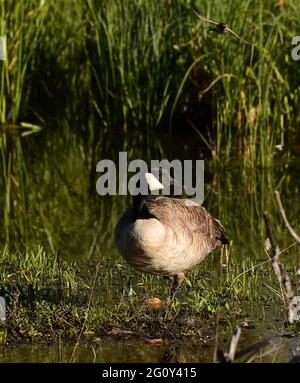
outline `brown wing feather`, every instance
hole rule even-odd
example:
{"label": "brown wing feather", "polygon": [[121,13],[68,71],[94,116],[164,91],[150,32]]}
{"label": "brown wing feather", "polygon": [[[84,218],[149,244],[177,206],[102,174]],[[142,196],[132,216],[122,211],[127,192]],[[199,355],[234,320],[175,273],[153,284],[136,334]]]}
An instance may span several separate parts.
{"label": "brown wing feather", "polygon": [[200,235],[210,242],[210,246],[214,248],[224,243],[228,243],[226,236],[225,230],[219,221],[211,216],[202,206],[192,202],[193,201],[164,197],[159,197],[153,200],[148,200],[144,205],[151,215],[155,217],[163,224],[170,227],[176,233],[178,229],[183,230],[192,237],[196,235]]}

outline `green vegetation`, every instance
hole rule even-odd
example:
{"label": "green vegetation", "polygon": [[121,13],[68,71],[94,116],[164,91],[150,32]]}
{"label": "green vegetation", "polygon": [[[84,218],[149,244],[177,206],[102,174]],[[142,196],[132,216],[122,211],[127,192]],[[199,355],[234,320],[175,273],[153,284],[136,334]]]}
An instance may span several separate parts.
{"label": "green vegetation", "polygon": [[[214,331],[216,313],[220,303],[229,328],[249,314],[249,305],[262,312],[267,305],[283,307],[283,298],[267,255],[263,250],[264,228],[262,214],[265,209],[272,215],[281,248],[286,249],[284,261],[293,272],[297,252],[283,232],[275,212],[272,192],[279,187],[292,223],[299,226],[299,176],[296,168],[281,166],[297,158],[299,139],[300,65],[291,59],[291,38],[298,34],[300,11],[297,0],[247,1],[232,1],[136,0],[97,1],[93,0],[20,0],[16,2],[0,0],[0,35],[7,35],[8,60],[0,62],[0,292],[8,300],[8,318],[0,333],[1,340],[70,338],[77,339],[86,331],[93,331],[97,337],[116,327],[163,337],[169,337],[170,328],[163,323],[164,310],[152,311],[145,307],[136,315],[137,308],[146,297],[159,295],[165,302],[170,284],[153,276],[138,274],[129,269],[116,254],[112,234],[117,218],[128,203],[128,198],[101,198],[96,195],[96,163],[103,158],[116,159],[119,151],[126,150],[130,158],[206,158],[207,189],[206,207],[224,223],[232,240],[228,266],[222,269],[218,256],[214,256],[192,272],[175,305],[172,326],[177,326],[178,336],[200,334],[202,318],[212,318],[206,332]],[[194,15],[193,9],[210,18],[226,22],[253,45],[243,44],[232,36],[215,34]],[[185,324],[192,323],[187,332]]]}
{"label": "green vegetation", "polygon": [[[61,162],[58,170],[68,189],[74,187],[74,172],[81,189],[73,191],[84,200],[95,193],[95,166],[98,159],[106,157],[115,158],[120,150],[127,150],[130,156],[150,158],[167,154],[171,157],[191,155],[196,158],[209,151],[212,158],[223,163],[233,158],[239,158],[246,165],[270,166],[276,153],[275,145],[283,145],[285,158],[290,158],[297,137],[299,93],[299,67],[291,58],[291,41],[297,30],[299,11],[295,1],[278,2],[274,0],[267,8],[262,1],[240,3],[233,0],[221,6],[210,2],[182,1],[138,1],[117,0],[110,2],[89,0],[47,1],[21,1],[17,3],[1,0],[1,33],[8,36],[8,60],[1,63],[0,117],[1,121],[0,140],[1,164],[1,238],[8,243],[16,242],[26,245],[33,235],[29,217],[31,212],[36,213],[39,197],[51,182],[48,174],[47,186],[40,184],[49,172],[53,180],[54,156],[60,156]],[[193,12],[193,8],[217,20],[226,20],[233,29],[252,42],[253,46],[243,44],[230,35],[221,36],[211,32],[206,24],[200,21]],[[68,190],[65,198],[71,199],[73,190]],[[59,193],[64,192],[60,184]]]}
{"label": "green vegetation", "polygon": [[[171,320],[165,321],[164,317],[170,283],[154,276],[128,273],[128,268],[121,265],[105,265],[103,260],[99,261],[96,274],[90,278],[78,268],[64,263],[60,267],[56,259],[39,248],[36,253],[31,251],[22,256],[18,254],[9,255],[6,251],[2,254],[1,265],[3,272],[0,282],[1,295],[6,297],[9,308],[6,323],[1,326],[5,331],[5,342],[13,343],[17,341],[30,340],[77,339],[88,332],[93,332],[92,339],[105,335],[110,329],[119,328],[131,331],[140,338],[159,337],[170,340],[176,327],[178,338],[189,336],[201,336],[205,329],[207,338],[215,329],[214,321],[208,324],[203,319],[214,318],[219,304],[222,308],[222,317],[231,328],[248,315],[247,306],[256,305],[258,311],[262,303],[257,304],[257,300],[275,304],[283,299],[273,276],[270,262],[265,262],[256,269],[255,263],[248,259],[243,262],[241,267],[235,258],[231,260],[226,269],[222,270],[217,256],[206,262],[201,268],[190,273],[177,302],[174,306]],[[143,305],[144,298],[158,295],[165,303],[158,311]],[[113,288],[117,279],[123,280],[123,288]],[[256,287],[262,279],[267,287],[257,291]],[[219,276],[215,277],[212,270],[216,270]]]}
{"label": "green vegetation", "polygon": [[[215,197],[209,199],[208,209],[220,218],[227,228],[232,239],[227,266],[222,268],[218,253],[213,254],[199,267],[188,273],[186,281],[173,308],[172,315],[168,321],[163,320],[171,282],[156,276],[138,273],[127,266],[117,254],[111,238],[106,234],[102,237],[102,232],[108,217],[98,221],[102,229],[88,228],[85,232],[88,237],[98,232],[91,240],[87,249],[81,243],[83,254],[74,262],[74,254],[68,253],[77,247],[77,241],[61,246],[65,234],[52,241],[63,249],[57,253],[39,247],[25,251],[8,251],[7,247],[2,251],[0,259],[1,272],[0,281],[0,294],[6,297],[8,305],[8,316],[5,325],[5,341],[12,343],[26,339],[31,341],[61,339],[86,341],[87,337],[95,342],[115,327],[132,332],[131,338],[146,339],[150,337],[172,339],[175,327],[178,338],[195,337],[212,343],[216,324],[216,314],[220,308],[222,321],[220,336],[231,333],[236,324],[248,320],[260,322],[266,310],[280,316],[282,322],[287,319],[283,295],[273,271],[269,256],[263,249],[264,228],[259,212],[264,208],[271,212],[280,246],[284,251],[282,259],[292,277],[297,266],[297,248],[282,231],[279,218],[276,214],[268,191],[283,183],[282,194],[288,211],[292,211],[290,218],[293,223],[299,212],[299,208],[292,210],[293,199],[289,198],[291,191],[300,190],[299,185],[295,188],[294,181],[297,169],[286,176],[283,170],[274,174],[268,170],[250,177],[247,171],[244,177],[238,168],[235,173],[230,173],[224,181],[215,173],[215,178],[206,191],[222,197],[222,203]],[[144,300],[150,297],[160,297],[164,303],[160,309],[155,310],[143,305]],[[110,214],[113,220],[125,206],[115,206]],[[231,199],[233,189],[243,198]],[[251,184],[249,180],[255,180],[255,187]]]}

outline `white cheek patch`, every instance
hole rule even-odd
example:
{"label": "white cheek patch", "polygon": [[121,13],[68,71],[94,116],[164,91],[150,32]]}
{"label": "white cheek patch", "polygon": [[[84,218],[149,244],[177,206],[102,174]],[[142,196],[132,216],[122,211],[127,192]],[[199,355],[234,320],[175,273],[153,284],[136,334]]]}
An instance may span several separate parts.
{"label": "white cheek patch", "polygon": [[145,177],[148,184],[149,188],[151,192],[157,190],[163,189],[164,188],[163,184],[162,184],[158,181],[156,177],[152,176],[154,175],[150,173],[145,173]]}

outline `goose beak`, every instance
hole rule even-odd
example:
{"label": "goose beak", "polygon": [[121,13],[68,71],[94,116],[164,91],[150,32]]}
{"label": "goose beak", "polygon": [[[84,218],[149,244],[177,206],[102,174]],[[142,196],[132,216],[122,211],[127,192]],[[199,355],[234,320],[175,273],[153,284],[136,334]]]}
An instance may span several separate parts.
{"label": "goose beak", "polygon": [[150,173],[145,173],[145,177],[148,184],[149,188],[151,192],[157,190],[163,189],[164,188],[163,184],[162,184],[158,181],[156,177],[152,176],[154,175]]}

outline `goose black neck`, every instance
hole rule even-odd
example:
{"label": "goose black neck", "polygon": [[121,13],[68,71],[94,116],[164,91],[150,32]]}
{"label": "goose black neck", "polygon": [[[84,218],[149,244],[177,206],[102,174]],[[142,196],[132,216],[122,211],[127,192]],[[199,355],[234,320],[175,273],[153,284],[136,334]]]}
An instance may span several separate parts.
{"label": "goose black neck", "polygon": [[148,219],[152,217],[154,217],[150,212],[148,209],[146,202],[150,201],[155,199],[155,196],[137,194],[139,195],[133,196],[133,204],[135,219]]}
{"label": "goose black neck", "polygon": [[149,197],[149,195],[146,195],[138,194],[134,196],[133,197],[133,207],[137,215],[142,211],[145,203]]}

